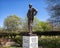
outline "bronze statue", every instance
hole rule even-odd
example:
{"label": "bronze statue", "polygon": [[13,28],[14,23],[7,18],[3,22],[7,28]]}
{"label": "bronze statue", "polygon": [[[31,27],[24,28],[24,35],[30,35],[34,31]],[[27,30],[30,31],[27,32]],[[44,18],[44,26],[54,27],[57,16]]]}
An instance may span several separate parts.
{"label": "bronze statue", "polygon": [[34,18],[34,17],[37,13],[37,11],[34,7],[33,9],[31,4],[29,4],[29,9],[27,15],[28,21],[28,25],[29,35],[32,35],[32,26]]}

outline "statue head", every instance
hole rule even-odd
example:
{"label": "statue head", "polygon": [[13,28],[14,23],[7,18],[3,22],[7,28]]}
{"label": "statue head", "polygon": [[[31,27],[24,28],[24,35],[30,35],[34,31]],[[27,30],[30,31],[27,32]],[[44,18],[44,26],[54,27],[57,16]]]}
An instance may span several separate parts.
{"label": "statue head", "polygon": [[32,4],[29,4],[29,8],[32,8]]}

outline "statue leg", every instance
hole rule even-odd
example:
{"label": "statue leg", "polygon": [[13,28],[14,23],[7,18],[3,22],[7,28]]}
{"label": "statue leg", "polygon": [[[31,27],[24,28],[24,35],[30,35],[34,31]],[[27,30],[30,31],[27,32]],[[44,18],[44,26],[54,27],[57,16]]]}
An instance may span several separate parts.
{"label": "statue leg", "polygon": [[28,32],[30,32],[30,20],[28,18]]}
{"label": "statue leg", "polygon": [[31,35],[32,33],[32,19],[30,25]]}
{"label": "statue leg", "polygon": [[32,20],[28,20],[28,25],[29,35],[32,35],[32,25],[31,27]]}
{"label": "statue leg", "polygon": [[30,32],[32,36],[32,32],[33,20],[34,19],[33,17],[30,21]]}

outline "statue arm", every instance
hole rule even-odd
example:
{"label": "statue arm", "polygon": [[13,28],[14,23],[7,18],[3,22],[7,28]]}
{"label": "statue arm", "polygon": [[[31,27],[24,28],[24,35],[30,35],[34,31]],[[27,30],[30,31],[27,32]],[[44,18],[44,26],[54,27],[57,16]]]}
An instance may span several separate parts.
{"label": "statue arm", "polygon": [[34,11],[34,17],[37,13],[37,10],[35,8]]}

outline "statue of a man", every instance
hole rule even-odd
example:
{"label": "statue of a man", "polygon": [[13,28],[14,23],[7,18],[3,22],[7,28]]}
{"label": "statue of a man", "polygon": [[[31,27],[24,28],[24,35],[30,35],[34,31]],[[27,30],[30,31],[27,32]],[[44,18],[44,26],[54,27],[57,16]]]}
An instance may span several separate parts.
{"label": "statue of a man", "polygon": [[37,13],[37,10],[34,8],[32,8],[32,4],[29,4],[29,9],[27,15],[28,21],[28,25],[29,35],[32,35],[32,25],[34,18],[34,17]]}

